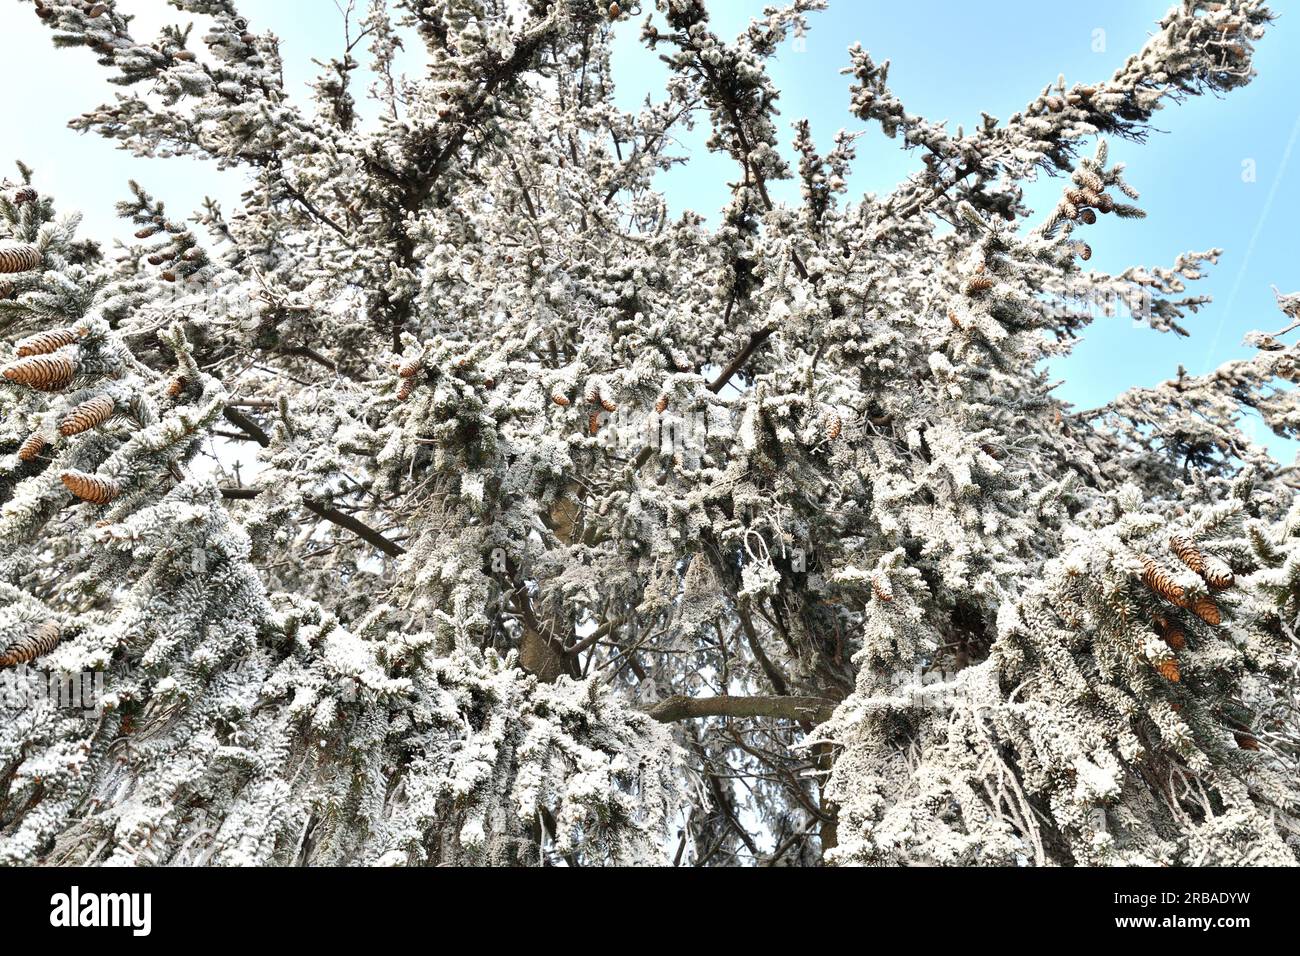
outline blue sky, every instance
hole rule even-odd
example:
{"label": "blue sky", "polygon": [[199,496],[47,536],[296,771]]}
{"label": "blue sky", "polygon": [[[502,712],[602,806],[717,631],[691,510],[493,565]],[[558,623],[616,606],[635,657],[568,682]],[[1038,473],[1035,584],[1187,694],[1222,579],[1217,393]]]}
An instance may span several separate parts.
{"label": "blue sky", "polygon": [[[1130,385],[1150,385],[1172,376],[1179,364],[1200,373],[1228,358],[1247,355],[1241,339],[1250,329],[1282,327],[1270,286],[1300,292],[1294,221],[1300,208],[1300,113],[1300,20],[1295,0],[1273,0],[1280,19],[1257,49],[1255,83],[1223,99],[1196,97],[1158,114],[1157,129],[1145,144],[1112,142],[1111,157],[1124,162],[1149,218],[1135,222],[1106,217],[1089,230],[1096,268],[1118,271],[1132,264],[1171,265],[1179,252],[1221,247],[1224,258],[1195,289],[1217,300],[1189,321],[1191,339],[1161,335],[1119,319],[1099,319],[1073,354],[1055,370],[1067,383],[1056,393],[1081,406],[1095,406]],[[1091,0],[1087,5],[1011,0],[982,5],[954,0],[832,0],[830,10],[814,15],[801,50],[788,43],[774,65],[788,145],[790,120],[806,115],[823,149],[838,129],[863,127],[847,111],[849,78],[839,75],[849,44],[860,40],[876,60],[891,59],[890,83],[911,112],[970,126],[983,110],[1005,119],[1063,72],[1068,83],[1105,79],[1145,41],[1171,0]],[[2,107],[5,161],[20,157],[37,168],[39,184],[56,193],[63,206],[86,210],[88,232],[100,239],[126,232],[112,217],[112,204],[126,194],[126,179],[136,177],[176,212],[195,208],[207,192],[232,205],[241,188],[237,176],[217,176],[213,167],[186,160],[141,160],[65,128],[67,119],[113,96],[87,51],[55,51],[28,5],[8,0],[0,17],[0,87],[8,91]],[[245,0],[241,7],[257,30],[270,29],[281,35],[290,87],[303,92],[317,68],[310,61],[341,52],[341,16],[332,0]],[[725,183],[735,175],[728,160],[705,152],[703,127],[682,136],[677,148],[693,162],[660,177],[673,208],[712,214],[726,201]],[[627,20],[617,26],[616,71],[623,105],[634,109],[646,94],[661,95],[664,66],[638,44],[639,23]],[[862,139],[850,191],[886,192],[917,166],[919,160],[876,132]],[[713,0],[717,31],[732,36],[765,5],[763,0]],[[141,14],[141,35],[150,35],[175,12],[160,0],[121,0],[121,8]],[[1044,211],[1057,199],[1061,183],[1049,180],[1030,189],[1031,204]],[[779,196],[796,197],[791,183]]]}

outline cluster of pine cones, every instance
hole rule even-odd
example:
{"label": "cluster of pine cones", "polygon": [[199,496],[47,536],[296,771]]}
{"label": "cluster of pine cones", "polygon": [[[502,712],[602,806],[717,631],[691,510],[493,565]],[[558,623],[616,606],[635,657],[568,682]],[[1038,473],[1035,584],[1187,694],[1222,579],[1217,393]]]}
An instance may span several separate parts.
{"label": "cluster of pine cones", "polygon": [[[74,348],[85,332],[76,328],[60,328],[34,334],[17,342],[15,360],[0,369],[0,376],[9,381],[41,392],[60,392],[74,384],[80,371]],[[68,411],[59,422],[58,433],[65,437],[75,436],[107,422],[116,412],[116,402],[110,397],[102,395],[90,398]],[[69,469],[61,475],[62,482],[79,499],[95,504],[108,504],[121,493],[120,483],[109,478]],[[22,462],[34,461],[49,444],[49,438],[40,429],[26,439],[18,449],[17,456]]]}
{"label": "cluster of pine cones", "polygon": [[[1222,624],[1222,612],[1212,597],[1205,595],[1191,599],[1169,570],[1149,555],[1142,555],[1142,580],[1150,590],[1165,601],[1190,612],[1212,628]],[[1170,551],[1188,568],[1202,578],[1210,592],[1227,590],[1235,586],[1235,576],[1231,568],[1222,560],[1203,551],[1195,542],[1183,535],[1173,535],[1169,541]],[[1152,663],[1155,669],[1166,681],[1180,683],[1182,675],[1177,653],[1185,649],[1188,642],[1186,633],[1175,617],[1158,612],[1152,617],[1155,632],[1169,648],[1169,654]],[[1236,743],[1241,749],[1258,750],[1260,746],[1258,739],[1247,727],[1234,724],[1231,729]],[[1181,709],[1178,704],[1174,704],[1175,711]]]}
{"label": "cluster of pine cones", "polygon": [[[1142,555],[1142,580],[1149,589],[1161,598],[1181,609],[1188,610],[1209,626],[1216,627],[1222,623],[1222,614],[1214,600],[1207,595],[1190,598],[1171,572],[1150,555]],[[1231,568],[1219,558],[1206,554],[1192,541],[1184,536],[1176,535],[1169,540],[1170,551],[1185,565],[1204,580],[1210,591],[1221,591],[1233,587],[1235,580]],[[1186,636],[1183,630],[1163,615],[1157,615],[1154,622],[1158,634],[1170,648],[1170,655],[1156,663],[1155,667],[1167,681],[1176,682],[1182,680],[1176,652],[1186,647]]]}

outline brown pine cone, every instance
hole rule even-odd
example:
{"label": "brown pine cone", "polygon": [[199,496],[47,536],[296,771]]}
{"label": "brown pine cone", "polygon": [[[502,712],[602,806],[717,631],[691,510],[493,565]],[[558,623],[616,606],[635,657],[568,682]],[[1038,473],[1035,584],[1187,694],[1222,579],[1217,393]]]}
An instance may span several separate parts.
{"label": "brown pine cone", "polygon": [[37,355],[43,355],[51,353],[58,349],[74,343],[82,337],[82,333],[73,328],[59,328],[33,334],[20,340],[16,345],[16,355],[20,358]]}
{"label": "brown pine cone", "polygon": [[1176,582],[1171,574],[1147,555],[1142,555],[1141,559],[1143,566],[1142,580],[1150,589],[1161,597],[1179,606],[1185,606],[1186,596],[1183,587]]}
{"label": "brown pine cone", "polygon": [[8,245],[0,248],[0,273],[19,273],[33,270],[40,266],[43,260],[42,254],[32,245]]}
{"label": "brown pine cone", "polygon": [[53,650],[61,640],[61,629],[57,623],[50,621],[40,625],[30,634],[12,641],[0,653],[0,667],[10,667],[29,662]]}
{"label": "brown pine cone", "polygon": [[33,390],[51,392],[62,390],[74,381],[77,371],[77,365],[72,358],[64,354],[39,355],[22,358],[3,367],[0,372],[6,380],[29,386]]}
{"label": "brown pine cone", "polygon": [[45,437],[39,431],[34,433],[25,440],[18,449],[17,456],[20,461],[27,462],[34,460],[46,446],[48,443]]}
{"label": "brown pine cone", "polygon": [[59,431],[63,436],[68,437],[82,433],[96,427],[109,419],[115,410],[115,401],[107,396],[98,396],[80,404],[70,411],[59,424]]}
{"label": "brown pine cone", "polygon": [[121,485],[116,480],[73,470],[62,473],[61,479],[71,493],[82,500],[97,505],[105,505],[114,500],[121,492]]}
{"label": "brown pine cone", "polygon": [[1200,597],[1193,602],[1190,609],[1205,623],[1212,626],[1221,625],[1222,617],[1220,610],[1213,600],[1207,597]]}

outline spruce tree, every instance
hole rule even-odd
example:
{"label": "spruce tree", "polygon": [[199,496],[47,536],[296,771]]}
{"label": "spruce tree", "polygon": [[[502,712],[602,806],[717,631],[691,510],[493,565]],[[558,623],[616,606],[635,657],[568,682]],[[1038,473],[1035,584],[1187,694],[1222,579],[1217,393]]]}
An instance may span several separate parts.
{"label": "spruce tree", "polygon": [[[1067,353],[1102,296],[1138,302],[1152,333],[1178,333],[1208,298],[1187,293],[1219,250],[1108,275],[1091,267],[1090,226],[1144,214],[1107,140],[1141,139],[1166,104],[1245,85],[1273,14],[1258,0],[1181,0],[1114,76],[1048,84],[1020,113],[954,131],[909,112],[888,86],[888,64],[850,48],[851,113],[920,154],[923,168],[885,197],[847,195],[858,135],[844,132],[822,153],[806,121],[783,126],[767,64],[823,0],[772,7],[733,40],[715,34],[705,0],[647,1],[641,38],[669,64],[667,91],[635,114],[617,108],[611,76],[611,27],[635,5],[577,0],[371,0],[342,59],[327,63],[305,102],[285,90],[277,40],[242,17],[233,0],[170,0],[188,22],[147,40],[112,1],[34,0],[57,46],[95,57],[123,92],[72,122],[140,156],[195,155],[248,177],[242,205],[175,215],[143,185],[131,183],[115,247],[90,240],[21,163],[0,200],[0,676],[23,693],[0,696],[0,862],[120,864],[1290,864],[1300,859],[1300,488],[1243,427],[1254,414],[1279,436],[1300,438],[1299,296],[1278,296],[1285,327],[1249,337],[1257,354],[1080,412],[1055,397],[1042,363]],[[672,134],[695,115],[736,170],[720,223],[670,214],[654,175],[675,163]],[[95,675],[103,690],[87,709],[36,693],[47,676]],[[1060,177],[1059,204],[1030,210],[1022,188],[1040,175]],[[420,44],[428,66],[418,79],[394,73],[402,44]],[[794,205],[774,194],[783,179],[802,187]],[[355,90],[362,61],[377,81]]]}

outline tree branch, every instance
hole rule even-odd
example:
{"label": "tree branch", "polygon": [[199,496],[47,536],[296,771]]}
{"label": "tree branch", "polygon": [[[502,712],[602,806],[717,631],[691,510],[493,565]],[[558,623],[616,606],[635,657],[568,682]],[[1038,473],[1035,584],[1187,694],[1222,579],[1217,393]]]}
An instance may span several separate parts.
{"label": "tree branch", "polygon": [[[324,505],[312,498],[304,497],[303,502],[308,509],[320,517],[337,525],[351,532],[377,549],[393,557],[399,557],[406,553],[405,549],[355,517],[332,507]],[[260,495],[265,489],[256,487],[248,488],[222,488],[222,496],[228,500],[251,500]]]}
{"label": "tree branch", "polygon": [[666,723],[708,717],[766,717],[799,721],[811,720],[821,722],[829,718],[836,705],[834,701],[825,698],[796,696],[776,697],[745,697],[723,696],[696,698],[676,695],[657,703],[645,712],[655,720]]}
{"label": "tree branch", "polygon": [[223,411],[223,415],[227,421],[244,431],[249,437],[263,447],[269,446],[270,442],[269,435],[254,421],[248,416],[227,404]]}
{"label": "tree branch", "polygon": [[709,391],[718,394],[726,385],[744,366],[756,350],[771,337],[773,329],[766,328],[753,333],[744,348],[708,387]]}
{"label": "tree branch", "polygon": [[[323,504],[309,497],[303,497],[304,505],[315,514],[353,533],[382,552],[394,557],[405,555],[405,549],[355,517]],[[266,448],[271,440],[263,428],[246,415],[228,405],[223,410],[224,417],[249,435],[251,439]],[[222,488],[223,497],[229,500],[249,500],[257,497],[265,489],[253,487],[249,488]]]}

